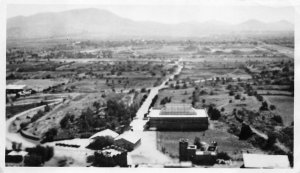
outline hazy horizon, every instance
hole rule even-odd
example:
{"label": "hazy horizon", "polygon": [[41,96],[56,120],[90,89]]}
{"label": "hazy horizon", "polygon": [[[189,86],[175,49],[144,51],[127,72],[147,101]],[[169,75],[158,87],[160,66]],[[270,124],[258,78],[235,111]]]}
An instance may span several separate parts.
{"label": "hazy horizon", "polygon": [[18,16],[31,16],[39,13],[56,12],[60,12],[77,9],[95,8],[97,9],[109,11],[119,16],[136,21],[147,21],[170,24],[189,22],[204,22],[212,20],[233,24],[244,22],[248,20],[256,20],[269,23],[278,21],[285,20],[294,24],[294,8],[290,6],[282,7],[253,6],[212,6],[170,5],[97,5],[28,5],[7,5],[7,19]]}

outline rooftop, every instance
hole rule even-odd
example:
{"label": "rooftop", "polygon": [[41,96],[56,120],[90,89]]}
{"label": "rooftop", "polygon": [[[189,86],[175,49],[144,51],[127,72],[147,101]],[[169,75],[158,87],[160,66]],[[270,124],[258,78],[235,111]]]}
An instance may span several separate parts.
{"label": "rooftop", "polygon": [[160,111],[160,115],[196,115],[196,112],[195,111],[190,104],[172,104],[168,103],[170,104],[165,104],[165,107]]}
{"label": "rooftop", "polygon": [[27,88],[26,87],[26,85],[7,85],[6,88],[8,90],[19,90]]}
{"label": "rooftop", "polygon": [[138,142],[141,138],[140,137],[137,133],[133,132],[126,132],[118,136],[115,140],[123,139],[128,141],[134,144]]}
{"label": "rooftop", "polygon": [[117,138],[115,137],[119,136],[119,134],[109,129],[104,129],[106,130],[103,130],[99,132],[96,133],[89,138],[92,139],[93,139],[97,137],[104,136],[109,136],[113,138]]}
{"label": "rooftop", "polygon": [[151,109],[149,115],[150,119],[152,117],[171,118],[176,117],[190,118],[201,117],[208,117],[207,113],[205,109],[197,109],[193,108],[190,104],[166,104],[166,106],[162,109],[161,110],[157,109]]}
{"label": "rooftop", "polygon": [[288,159],[287,155],[273,155],[255,154],[248,154],[244,153],[243,155],[244,165],[246,168],[290,168],[289,160]]}
{"label": "rooftop", "polygon": [[16,151],[10,151],[12,152],[8,153],[8,155],[13,156],[18,155],[25,156],[29,153],[28,152],[24,151],[18,151],[20,152]]}

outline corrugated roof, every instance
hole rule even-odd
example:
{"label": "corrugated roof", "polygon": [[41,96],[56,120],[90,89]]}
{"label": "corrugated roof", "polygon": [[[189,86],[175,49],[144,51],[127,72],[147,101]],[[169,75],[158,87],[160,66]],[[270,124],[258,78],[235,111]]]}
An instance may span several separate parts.
{"label": "corrugated roof", "polygon": [[290,168],[289,160],[288,159],[287,155],[273,155],[255,154],[248,154],[244,153],[243,155],[244,165],[246,168]]}

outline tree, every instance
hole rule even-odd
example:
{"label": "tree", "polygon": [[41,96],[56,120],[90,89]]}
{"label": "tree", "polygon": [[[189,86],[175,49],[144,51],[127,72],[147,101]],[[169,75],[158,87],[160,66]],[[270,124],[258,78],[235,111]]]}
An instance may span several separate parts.
{"label": "tree", "polygon": [[238,95],[235,95],[235,99],[238,99],[236,100],[240,99],[241,95],[240,94],[236,94]]}
{"label": "tree", "polygon": [[98,110],[100,107],[100,103],[95,101],[93,104],[93,108],[94,107]]}
{"label": "tree", "polygon": [[221,152],[217,153],[217,158],[220,159],[226,160],[230,160],[232,158],[225,152]]}
{"label": "tree", "polygon": [[61,119],[60,124],[61,128],[66,128],[69,122],[73,120],[74,119],[74,115],[71,115],[68,113]]}
{"label": "tree", "polygon": [[52,128],[50,129],[45,133],[44,137],[43,142],[48,142],[53,141],[54,138],[57,134],[57,129],[56,128]]}
{"label": "tree", "polygon": [[201,141],[199,137],[195,137],[194,141],[194,145],[196,145],[197,149],[200,149],[202,146]]}
{"label": "tree", "polygon": [[276,134],[272,132],[268,134],[268,138],[265,146],[266,149],[270,149],[275,143],[277,139]]}
{"label": "tree", "polygon": [[49,112],[50,110],[50,108],[48,104],[46,104],[46,106],[44,108],[44,112]]}
{"label": "tree", "polygon": [[100,150],[105,147],[108,146],[113,145],[114,143],[114,139],[112,137],[108,136],[98,136],[100,137],[96,137],[93,142],[92,142],[86,147],[93,150]]}
{"label": "tree", "polygon": [[117,166],[117,164],[112,157],[105,157],[103,153],[101,153],[95,152],[94,155],[94,159],[93,166],[102,167],[113,167]]}
{"label": "tree", "polygon": [[209,115],[211,120],[218,120],[221,116],[221,114],[219,110],[215,108],[211,105],[210,104],[208,111],[208,115]]}
{"label": "tree", "polygon": [[284,123],[283,122],[282,117],[279,115],[274,115],[272,118],[273,120],[280,124]]}
{"label": "tree", "polygon": [[277,109],[276,108],[274,105],[270,105],[270,109],[273,110]]}
{"label": "tree", "polygon": [[263,101],[261,107],[260,106],[260,111],[262,111],[269,110],[268,105],[269,104],[265,101]]}
{"label": "tree", "polygon": [[37,155],[27,155],[29,156],[25,156],[24,161],[24,165],[27,166],[40,166],[44,163],[41,156]]}
{"label": "tree", "polygon": [[34,122],[40,118],[44,115],[44,112],[40,110],[31,118],[31,122]]}
{"label": "tree", "polygon": [[239,139],[241,140],[245,140],[252,136],[253,133],[252,132],[251,128],[249,127],[250,126],[243,123],[241,129],[241,131],[239,135]]}

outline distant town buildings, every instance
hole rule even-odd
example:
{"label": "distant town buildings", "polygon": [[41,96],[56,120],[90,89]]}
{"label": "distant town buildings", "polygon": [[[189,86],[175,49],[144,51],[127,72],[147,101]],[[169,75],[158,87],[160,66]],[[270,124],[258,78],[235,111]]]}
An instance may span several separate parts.
{"label": "distant town buildings", "polygon": [[158,130],[206,130],[208,127],[208,117],[207,113],[205,109],[196,109],[191,106],[193,105],[187,104],[170,104],[170,103],[165,105],[165,107],[160,110],[161,109],[152,109],[148,117],[149,117],[149,124],[150,128],[155,128]]}

